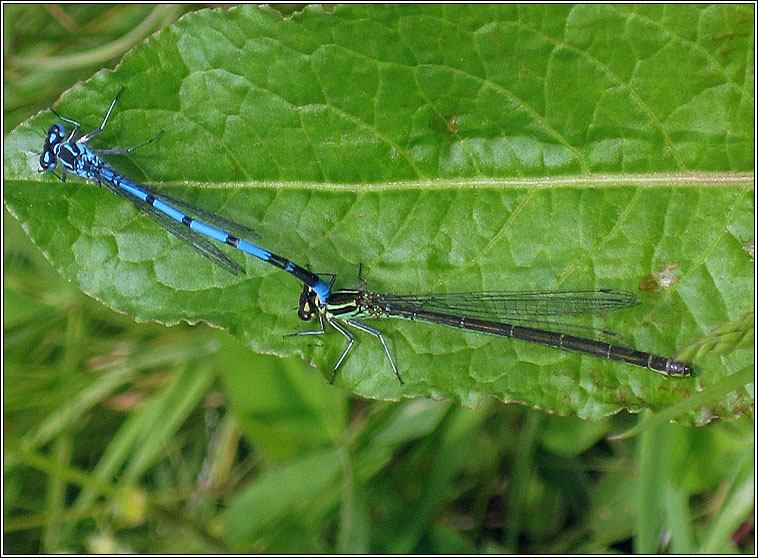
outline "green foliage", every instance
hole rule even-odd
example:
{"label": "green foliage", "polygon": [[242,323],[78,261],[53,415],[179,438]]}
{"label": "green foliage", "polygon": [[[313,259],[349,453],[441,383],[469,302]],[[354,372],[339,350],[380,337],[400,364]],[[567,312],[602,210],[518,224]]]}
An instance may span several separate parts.
{"label": "green foliage", "polygon": [[[646,350],[666,355],[752,305],[753,263],[737,239],[753,230],[752,178],[721,186],[725,178],[753,168],[753,128],[743,116],[753,100],[746,74],[747,41],[725,54],[711,36],[681,36],[667,22],[682,15],[578,5],[565,14],[556,8],[354,7],[331,14],[314,7],[287,20],[274,10],[253,7],[192,13],[128,54],[113,72],[101,72],[63,96],[56,109],[93,127],[120,86],[128,87],[107,130],[96,139],[106,145],[133,145],[164,129],[162,140],[117,163],[126,174],[176,190],[199,205],[257,227],[266,246],[316,270],[333,270],[347,286],[361,262],[374,289],[393,291],[580,288],[598,284],[633,289],[647,273],[676,264],[674,283],[644,297],[642,306],[603,322]],[[280,272],[248,257],[246,277],[231,277],[194,254],[119,198],[75,180],[62,184],[35,171],[41,129],[54,120],[49,112],[19,127],[6,141],[6,204],[64,277],[114,310],[166,324],[203,320],[228,330],[256,352],[302,356],[329,374],[344,346],[333,330],[317,347],[282,337],[296,328],[292,309],[299,287],[282,288]],[[382,324],[407,384],[390,381],[388,361],[373,339],[362,340],[346,361],[337,381],[360,395],[384,400],[432,395],[473,407],[490,396],[564,414],[596,419],[622,409],[663,408],[752,360],[747,350],[736,353],[726,365],[715,355],[705,355],[695,363],[703,379],[672,380],[620,364],[430,326]],[[720,8],[702,7],[700,17],[710,22]],[[713,402],[710,414],[731,414],[723,403]],[[561,36],[539,25],[563,24]],[[739,21],[727,20],[723,29],[741,29]],[[673,185],[682,172],[690,178]]]}
{"label": "green foliage", "polygon": [[[15,20],[6,74],[6,117],[20,123],[67,87],[110,62],[121,62],[64,92],[55,109],[95,129],[118,88],[127,86],[108,127],[93,143],[106,147],[129,147],[165,129],[160,141],[111,162],[124,173],[257,229],[263,245],[313,269],[338,273],[338,286],[352,286],[360,262],[372,289],[395,292],[572,288],[606,285],[640,291],[641,306],[591,324],[621,332],[642,349],[673,356],[677,348],[692,346],[698,378],[675,380],[620,364],[416,323],[371,322],[384,333],[407,384],[399,386],[376,339],[361,334],[339,374],[336,389],[293,356],[304,358],[328,375],[345,342],[334,330],[319,338],[281,338],[296,330],[297,282],[257,260],[232,253],[247,271],[246,277],[228,277],[111,193],[73,178],[64,183],[36,172],[41,141],[54,116],[45,111],[20,124],[4,141],[4,201],[35,246],[6,218],[4,291],[5,547],[8,552],[200,552],[353,553],[598,552],[752,552],[744,527],[754,504],[752,422],[743,418],[698,429],[662,424],[663,419],[697,424],[752,415],[751,350],[754,262],[753,12],[751,6],[369,6],[308,7],[291,15],[253,6],[197,11],[178,20],[175,7],[52,7],[7,5],[4,16]],[[626,414],[590,423],[622,409],[661,411],[641,422]],[[516,401],[571,418],[551,416],[497,401]],[[120,58],[137,36],[163,28]],[[186,324],[200,321],[226,329],[234,336]],[[611,434],[632,431],[636,440],[604,441]]]}

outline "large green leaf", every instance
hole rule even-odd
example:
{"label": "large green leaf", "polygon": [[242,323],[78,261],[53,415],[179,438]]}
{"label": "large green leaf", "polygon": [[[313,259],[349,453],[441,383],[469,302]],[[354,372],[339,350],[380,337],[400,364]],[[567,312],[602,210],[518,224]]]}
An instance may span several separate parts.
{"label": "large green leaf", "polygon": [[[96,146],[127,147],[166,130],[160,141],[108,161],[121,172],[259,230],[262,245],[314,270],[337,273],[337,286],[353,286],[361,262],[370,287],[379,291],[531,290],[609,286],[639,291],[642,305],[593,324],[619,331],[640,349],[670,356],[716,326],[744,315],[753,307],[753,6],[347,6],[327,12],[314,6],[286,20],[275,10],[250,6],[192,13],[130,52],[115,71],[101,72],[63,95],[55,110],[82,123],[85,132],[96,127],[120,86],[127,86],[105,131],[91,142]],[[18,127],[5,141],[5,203],[60,273],[112,309],[167,324],[201,320],[225,328],[256,352],[302,356],[329,375],[347,340],[332,329],[323,337],[283,338],[283,334],[314,327],[296,320],[299,284],[283,272],[241,253],[230,253],[247,269],[247,276],[232,276],[200,257],[112,193],[72,177],[65,184],[36,170],[45,130],[56,118],[46,111]],[[425,395],[475,405],[488,395],[555,412],[594,418],[624,409],[661,408],[753,361],[751,351],[701,356],[695,363],[699,378],[672,379],[635,367],[512,341],[421,324],[371,321],[383,332],[407,385],[397,383],[378,340],[361,332],[336,381],[367,397],[395,398]],[[690,415],[694,421],[742,413],[752,399],[744,390]]]}

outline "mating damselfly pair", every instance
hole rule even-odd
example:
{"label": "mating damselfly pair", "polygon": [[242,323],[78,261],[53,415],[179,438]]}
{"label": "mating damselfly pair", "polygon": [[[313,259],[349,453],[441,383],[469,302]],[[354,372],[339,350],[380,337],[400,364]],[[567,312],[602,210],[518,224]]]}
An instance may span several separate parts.
{"label": "mating damselfly pair", "polygon": [[348,326],[379,338],[398,381],[403,381],[382,333],[358,320],[372,318],[397,318],[430,323],[521,340],[639,366],[671,376],[688,376],[694,373],[690,364],[625,347],[619,343],[617,335],[610,331],[556,322],[555,317],[603,312],[632,307],[638,303],[636,296],[628,291],[606,288],[587,290],[512,292],[503,291],[404,295],[371,292],[362,288],[333,290],[336,275],[314,273],[241,237],[257,237],[252,229],[125,177],[102,161],[101,154],[124,154],[152,142],[162,133],[133,147],[95,150],[87,143],[104,129],[123,88],[112,101],[100,127],[79,137],[80,124],[51,110],[63,122],[74,125],[68,136],[62,123],[54,123],[48,130],[40,160],[40,172],[50,171],[62,181],[72,172],[126,199],[201,255],[232,274],[244,273],[244,269],[208,239],[226,244],[290,273],[303,283],[298,314],[304,322],[317,315],[321,329],[296,332],[290,335],[324,334],[328,323],[349,341],[334,367],[330,384],[353,344],[354,338]]}

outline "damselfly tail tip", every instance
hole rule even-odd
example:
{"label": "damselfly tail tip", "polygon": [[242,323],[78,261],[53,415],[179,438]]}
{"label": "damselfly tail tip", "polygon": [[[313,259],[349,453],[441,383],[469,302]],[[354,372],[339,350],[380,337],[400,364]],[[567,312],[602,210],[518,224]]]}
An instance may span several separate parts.
{"label": "damselfly tail tip", "polygon": [[694,376],[695,374],[694,368],[690,364],[674,361],[671,368],[670,373],[671,375],[685,377]]}

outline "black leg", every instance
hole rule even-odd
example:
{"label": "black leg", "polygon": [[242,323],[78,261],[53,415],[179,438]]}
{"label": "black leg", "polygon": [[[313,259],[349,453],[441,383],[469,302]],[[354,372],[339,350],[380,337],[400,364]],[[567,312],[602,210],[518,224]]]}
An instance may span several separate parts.
{"label": "black leg", "polygon": [[302,331],[286,334],[282,336],[284,337],[307,335],[316,335],[323,334],[327,331],[325,327],[326,323],[323,314],[319,315],[321,327],[321,329],[317,330],[312,330]]}
{"label": "black leg", "polygon": [[165,132],[162,130],[157,134],[151,138],[138,144],[128,148],[120,148],[98,149],[93,149],[96,153],[101,154],[125,154],[130,152],[138,148],[146,145],[153,142],[161,136]]}
{"label": "black leg", "polygon": [[108,110],[100,127],[79,138],[78,143],[85,143],[93,137],[101,132],[104,128],[119,97],[125,88],[123,86],[119,91],[114,99],[111,104]]}
{"label": "black leg", "polygon": [[71,124],[74,124],[74,128],[66,140],[66,142],[70,142],[73,138],[78,132],[80,128],[80,124],[76,121],[62,116],[59,114],[51,107],[50,109],[52,113],[56,115],[59,119]]}
{"label": "black leg", "polygon": [[349,342],[335,366],[331,377],[328,383],[332,384],[335,378],[338,368],[344,359],[350,349],[353,345],[354,339],[353,335],[343,326],[335,320],[327,318],[330,324],[347,338]]}
{"label": "black leg", "polygon": [[391,356],[384,338],[381,332],[357,321],[352,319],[348,319],[344,322],[360,330],[373,335],[377,337],[381,342],[394,372],[401,384],[405,384],[400,376],[396,366]]}

